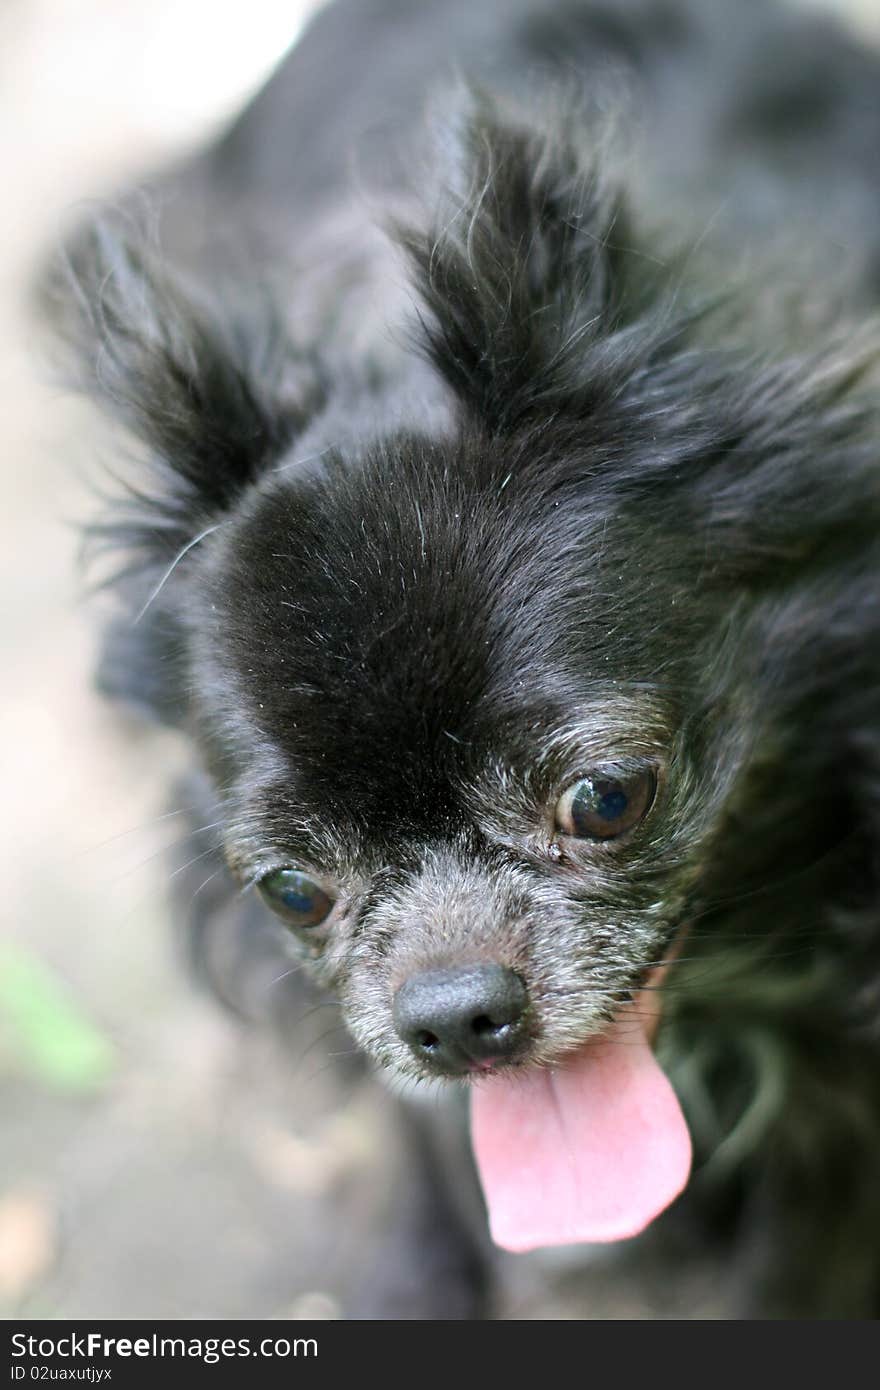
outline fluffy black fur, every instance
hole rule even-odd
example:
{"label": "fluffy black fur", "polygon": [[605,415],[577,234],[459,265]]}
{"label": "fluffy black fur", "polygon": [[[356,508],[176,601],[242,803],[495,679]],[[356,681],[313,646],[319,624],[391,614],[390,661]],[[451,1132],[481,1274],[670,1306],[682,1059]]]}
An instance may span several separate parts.
{"label": "fluffy black fur", "polygon": [[[687,1111],[699,1158],[687,1194],[618,1260],[623,1270],[650,1263],[672,1285],[710,1256],[724,1269],[727,1314],[870,1317],[880,1310],[880,883],[880,441],[873,306],[880,262],[880,62],[832,26],[762,3],[400,3],[340,0],[317,20],[265,91],[222,141],[157,184],[163,227],[155,245],[138,229],[137,202],[73,238],[62,317],[79,345],[86,384],[145,448],[144,472],[96,534],[124,558],[117,582],[128,607],[109,635],[102,684],[190,734],[210,810],[199,879],[227,865],[196,898],[182,891],[198,951],[234,995],[254,953],[283,950],[284,931],[242,886],[293,863],[339,894],[336,916],[304,948],[361,1048],[395,1073],[427,1075],[392,1026],[393,991],[415,971],[449,962],[499,960],[520,972],[531,994],[529,1061],[547,1063],[599,1030],[675,939],[658,1047]],[[594,762],[658,770],[658,797],[642,825],[619,842],[558,841],[551,814],[561,791]],[[484,1242],[466,1231],[447,1194],[427,1197],[413,1226],[423,1266],[442,1269],[407,1310],[440,1317],[484,1308]],[[420,1136],[421,1172],[438,1167]]]}

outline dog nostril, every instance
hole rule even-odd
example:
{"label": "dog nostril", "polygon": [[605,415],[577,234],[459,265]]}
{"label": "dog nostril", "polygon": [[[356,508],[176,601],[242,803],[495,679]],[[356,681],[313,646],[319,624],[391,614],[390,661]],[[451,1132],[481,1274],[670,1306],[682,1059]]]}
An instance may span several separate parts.
{"label": "dog nostril", "polygon": [[421,1030],[417,1035],[415,1040],[420,1047],[427,1052],[431,1052],[437,1049],[440,1044],[439,1038],[434,1034],[426,1030]]}
{"label": "dog nostril", "polygon": [[480,1037],[498,1032],[506,1025],[503,1023],[495,1023],[488,1015],[482,1014],[473,1019],[471,1026],[473,1033]]}

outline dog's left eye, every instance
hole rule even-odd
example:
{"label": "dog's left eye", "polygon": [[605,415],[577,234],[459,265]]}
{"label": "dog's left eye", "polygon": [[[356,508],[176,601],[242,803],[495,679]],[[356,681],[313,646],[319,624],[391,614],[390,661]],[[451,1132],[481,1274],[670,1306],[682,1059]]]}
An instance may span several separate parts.
{"label": "dog's left eye", "polygon": [[566,836],[606,840],[616,838],[639,823],[650,809],[656,790],[656,778],[653,772],[647,770],[622,778],[617,778],[598,771],[583,778],[565,791],[556,806],[555,821],[557,830]]}
{"label": "dog's left eye", "polygon": [[287,925],[296,929],[308,929],[317,927],[328,917],[334,906],[334,900],[317,884],[304,874],[293,868],[281,868],[266,875],[257,883],[258,890],[269,907]]}

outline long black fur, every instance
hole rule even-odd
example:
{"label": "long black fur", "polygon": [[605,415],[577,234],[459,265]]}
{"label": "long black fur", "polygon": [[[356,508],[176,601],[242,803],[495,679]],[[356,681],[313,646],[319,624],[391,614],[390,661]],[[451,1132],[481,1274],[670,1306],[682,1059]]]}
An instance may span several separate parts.
{"label": "long black fur", "polygon": [[[233,996],[254,955],[283,951],[283,931],[240,885],[290,863],[333,883],[343,909],[311,962],[363,1050],[396,1073],[420,1074],[390,1022],[394,983],[437,960],[502,958],[522,972],[535,998],[534,1060],[552,1061],[601,1026],[680,932],[684,945],[664,988],[659,1052],[687,1111],[699,1157],[686,1195],[620,1258],[621,1269],[650,1263],[669,1284],[709,1254],[726,1270],[729,1315],[871,1317],[880,1310],[880,600],[880,427],[874,311],[880,271],[880,61],[831,25],[761,3],[402,3],[341,0],[320,16],[253,107],[213,149],[158,181],[162,229],[155,243],[139,229],[137,201],[72,238],[58,314],[77,347],[83,383],[140,443],[144,469],[94,535],[116,555],[124,612],[109,634],[101,683],[190,734],[214,824],[199,875],[227,866],[187,908],[197,949]],[[558,862],[541,836],[547,809],[598,747],[622,763],[647,756],[663,768],[662,792],[640,831],[616,848],[575,845]],[[483,1310],[482,1242],[430,1194],[443,1274],[413,1310],[440,1317]],[[430,1245],[419,1216],[410,1247]]]}

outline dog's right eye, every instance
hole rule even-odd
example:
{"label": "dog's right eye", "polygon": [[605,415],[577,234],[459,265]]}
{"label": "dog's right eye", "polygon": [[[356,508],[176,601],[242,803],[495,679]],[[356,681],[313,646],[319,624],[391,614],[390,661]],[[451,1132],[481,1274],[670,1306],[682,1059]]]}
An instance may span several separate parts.
{"label": "dog's right eye", "polygon": [[256,885],[263,899],[275,914],[287,925],[295,929],[310,929],[321,925],[333,909],[334,901],[318,884],[296,869],[287,867],[276,870],[263,877]]}

